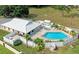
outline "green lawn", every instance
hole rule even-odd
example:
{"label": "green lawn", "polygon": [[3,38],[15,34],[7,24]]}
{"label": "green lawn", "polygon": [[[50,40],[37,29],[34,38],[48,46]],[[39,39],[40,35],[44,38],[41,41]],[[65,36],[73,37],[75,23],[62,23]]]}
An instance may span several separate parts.
{"label": "green lawn", "polygon": [[61,48],[55,53],[62,54],[79,54],[79,45],[77,45],[73,48],[69,48],[71,47],[65,48]]}
{"label": "green lawn", "polygon": [[35,53],[36,51],[36,49],[34,48],[27,48],[25,45],[21,44],[23,45],[15,46],[14,47],[15,49],[19,51],[22,51],[24,53]]}
{"label": "green lawn", "polygon": [[[46,20],[51,20],[53,22],[63,25],[71,27],[79,28],[79,13],[78,15],[79,11],[79,7],[78,9],[72,9],[72,11],[68,14],[65,12],[66,15],[71,15],[68,17],[62,15],[63,13],[64,12],[51,8],[53,7],[45,7],[43,8],[30,8],[30,12],[31,16],[29,16],[33,19],[42,20],[48,19]],[[74,15],[73,17],[71,16]]]}
{"label": "green lawn", "polygon": [[22,44],[18,46],[13,46],[16,50],[21,51],[25,54],[79,54],[79,39],[75,40],[75,42],[73,43],[74,45],[72,49],[70,46],[66,46],[66,48],[63,47],[59,48],[57,49],[59,50],[51,51],[47,49],[41,50],[43,51],[38,51],[37,48],[28,47],[27,49],[26,45]]}
{"label": "green lawn", "polygon": [[67,46],[67,48],[63,48],[63,47],[58,49],[56,52],[58,54],[79,54],[79,39],[77,39],[74,43],[74,45],[72,49],[70,46]]}
{"label": "green lawn", "polygon": [[50,51],[46,49],[42,51],[38,51],[37,48],[28,47],[27,49],[26,45],[22,44],[18,46],[13,46],[16,50],[21,51],[25,54],[36,54],[40,53],[38,54],[42,53],[46,54],[47,53],[52,53]]}
{"label": "green lawn", "polygon": [[40,54],[38,53],[47,54],[79,54],[79,39],[77,39],[73,44],[75,45],[73,46],[74,48],[69,47],[71,46],[67,46],[67,48],[62,47],[57,49],[59,50],[51,51],[47,50],[49,49],[45,49],[42,51],[38,51],[37,48],[33,48],[29,47],[28,48],[24,45],[23,44],[18,46],[14,46],[14,48],[20,51],[21,51],[26,54]]}
{"label": "green lawn", "polygon": [[0,46],[0,54],[12,54],[14,53],[1,45]]}
{"label": "green lawn", "polygon": [[3,38],[3,36],[8,35],[6,34],[10,33],[4,30],[0,29],[0,40],[4,39]]}

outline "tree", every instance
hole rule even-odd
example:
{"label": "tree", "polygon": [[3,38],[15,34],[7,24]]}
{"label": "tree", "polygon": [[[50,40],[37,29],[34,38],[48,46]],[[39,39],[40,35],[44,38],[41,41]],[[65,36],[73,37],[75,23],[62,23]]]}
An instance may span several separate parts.
{"label": "tree", "polygon": [[43,39],[37,38],[33,41],[37,44],[38,44],[38,49],[39,51],[44,49],[45,45]]}
{"label": "tree", "polygon": [[39,45],[38,46],[38,51],[40,51],[44,49],[45,45],[46,44],[41,44]]}
{"label": "tree", "polygon": [[7,6],[3,5],[5,6],[0,6],[0,15],[6,17],[25,17],[29,14],[29,10],[27,6],[23,5],[5,5]]}
{"label": "tree", "polygon": [[26,44],[28,48],[28,40],[31,40],[31,38],[29,34],[26,34],[25,36],[26,40]]}
{"label": "tree", "polygon": [[0,15],[3,16],[7,16],[5,15],[9,16],[10,12],[9,7],[7,6],[0,6]]}
{"label": "tree", "polygon": [[43,43],[43,39],[37,38],[34,40],[35,43],[39,45]]}
{"label": "tree", "polygon": [[48,7],[50,5],[30,5],[29,7],[39,8]]}
{"label": "tree", "polygon": [[76,32],[72,30],[71,33],[72,37],[73,35],[73,40],[74,38],[75,37],[77,33]]}
{"label": "tree", "polygon": [[76,32],[72,30],[71,33],[74,37],[76,34]]}

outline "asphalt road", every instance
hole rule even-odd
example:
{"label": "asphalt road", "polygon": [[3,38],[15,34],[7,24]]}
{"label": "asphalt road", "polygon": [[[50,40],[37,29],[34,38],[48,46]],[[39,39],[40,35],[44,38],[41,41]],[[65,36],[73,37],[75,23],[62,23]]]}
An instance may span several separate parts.
{"label": "asphalt road", "polygon": [[1,18],[0,20],[0,24],[2,24],[12,20],[12,18]]}

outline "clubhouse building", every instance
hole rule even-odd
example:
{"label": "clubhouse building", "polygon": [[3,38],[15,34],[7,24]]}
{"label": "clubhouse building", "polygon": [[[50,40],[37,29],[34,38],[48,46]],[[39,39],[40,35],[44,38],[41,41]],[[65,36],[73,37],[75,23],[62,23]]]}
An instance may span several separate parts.
{"label": "clubhouse building", "polygon": [[7,30],[11,32],[17,32],[19,34],[23,35],[27,33],[31,35],[32,35],[36,32],[40,30],[42,27],[43,22],[41,21],[33,21],[30,19],[25,19],[17,18],[13,18],[12,20],[5,23],[1,24],[1,28]]}

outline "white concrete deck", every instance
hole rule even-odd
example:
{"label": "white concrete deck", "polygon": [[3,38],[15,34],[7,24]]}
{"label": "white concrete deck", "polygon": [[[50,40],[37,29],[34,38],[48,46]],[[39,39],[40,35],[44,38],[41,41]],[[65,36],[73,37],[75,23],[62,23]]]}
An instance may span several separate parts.
{"label": "white concrete deck", "polygon": [[[33,36],[32,35],[32,39],[39,38],[41,38],[45,40],[49,40],[48,39],[43,37],[43,35],[47,32],[63,32],[71,38],[72,36],[69,34],[61,30],[56,29],[52,28],[49,30],[47,30],[43,28],[43,29]],[[53,40],[56,41],[58,40]]]}

